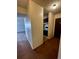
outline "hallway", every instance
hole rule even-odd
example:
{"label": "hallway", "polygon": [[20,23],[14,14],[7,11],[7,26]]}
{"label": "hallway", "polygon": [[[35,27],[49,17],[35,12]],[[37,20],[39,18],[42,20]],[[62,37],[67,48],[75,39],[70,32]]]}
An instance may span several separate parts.
{"label": "hallway", "polygon": [[34,50],[33,51],[29,43],[26,38],[24,33],[18,33],[17,40],[17,59],[57,59],[58,49],[59,43],[59,39],[55,38],[49,40],[44,43],[42,44],[44,45],[42,45],[36,49]]}
{"label": "hallway", "polygon": [[34,51],[32,49],[28,41],[27,40],[26,36],[25,38],[25,33],[17,33],[17,59],[44,59],[44,58]]}

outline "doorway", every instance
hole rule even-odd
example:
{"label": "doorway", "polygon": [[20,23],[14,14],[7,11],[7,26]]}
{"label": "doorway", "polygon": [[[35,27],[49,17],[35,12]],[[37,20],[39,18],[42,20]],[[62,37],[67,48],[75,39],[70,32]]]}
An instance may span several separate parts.
{"label": "doorway", "polygon": [[25,30],[25,26],[24,21],[25,15],[17,13],[17,42],[19,42],[25,40],[26,40]]}
{"label": "doorway", "polygon": [[55,22],[55,30],[54,37],[56,37],[60,39],[61,31],[61,18],[57,18]]}
{"label": "doorway", "polygon": [[45,18],[43,22],[44,22],[43,25],[43,34],[44,36],[48,36],[48,18],[49,17]]}
{"label": "doorway", "polygon": [[[46,14],[45,16],[44,14],[43,25],[43,40],[44,42],[48,40],[48,14]],[[44,13],[45,13],[45,12],[44,11]]]}
{"label": "doorway", "polygon": [[20,33],[25,32],[25,28],[24,21],[24,16],[20,14],[17,14],[17,33]]}

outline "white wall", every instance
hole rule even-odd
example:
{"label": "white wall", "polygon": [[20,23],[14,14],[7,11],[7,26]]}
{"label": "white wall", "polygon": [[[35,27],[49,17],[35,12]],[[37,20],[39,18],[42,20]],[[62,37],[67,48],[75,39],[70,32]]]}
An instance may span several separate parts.
{"label": "white wall", "polygon": [[61,18],[61,13],[58,13],[54,15],[54,33],[55,31],[55,24],[56,18]]}
{"label": "white wall", "polygon": [[61,13],[54,14],[51,12],[49,12],[48,15],[48,39],[53,38],[51,37],[55,37],[54,36],[55,24],[56,18],[61,18]]}
{"label": "white wall", "polygon": [[32,49],[34,49],[41,45],[43,42],[43,8],[34,2],[30,0],[29,5],[29,17],[31,21],[32,31]]}
{"label": "white wall", "polygon": [[27,39],[29,42],[32,47],[32,36],[31,27],[31,23],[28,16],[27,15],[24,19],[25,27],[25,31]]}
{"label": "white wall", "polygon": [[54,18],[54,14],[51,12],[49,12],[48,15],[48,39],[52,38],[54,35],[54,22],[55,22]]}
{"label": "white wall", "polygon": [[61,18],[61,13],[57,13],[57,15],[56,13],[54,18],[56,19],[57,18]]}

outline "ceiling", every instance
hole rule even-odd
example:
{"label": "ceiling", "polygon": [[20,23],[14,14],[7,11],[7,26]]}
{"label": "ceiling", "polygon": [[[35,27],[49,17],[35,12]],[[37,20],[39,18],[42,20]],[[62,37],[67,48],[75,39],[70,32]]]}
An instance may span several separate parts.
{"label": "ceiling", "polygon": [[[44,12],[46,16],[48,12],[51,11],[51,12],[56,13],[61,12],[61,0],[32,0],[44,8]],[[27,8],[28,4],[28,1],[30,0],[17,0],[17,4],[22,7]],[[53,3],[59,6],[56,7],[56,9],[52,9],[50,10],[49,7],[52,3],[53,5]]]}
{"label": "ceiling", "polygon": [[23,8],[27,8],[28,4],[28,1],[30,0],[17,0],[17,5],[23,7]]}
{"label": "ceiling", "polygon": [[45,7],[49,5],[54,2],[59,1],[61,0],[32,0],[35,2],[44,7]]}

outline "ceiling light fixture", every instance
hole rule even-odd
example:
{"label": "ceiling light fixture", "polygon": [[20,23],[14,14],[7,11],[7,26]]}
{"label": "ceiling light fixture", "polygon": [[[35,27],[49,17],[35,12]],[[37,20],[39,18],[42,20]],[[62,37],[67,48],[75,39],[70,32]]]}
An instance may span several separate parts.
{"label": "ceiling light fixture", "polygon": [[53,4],[53,9],[56,9],[56,4]]}
{"label": "ceiling light fixture", "polygon": [[56,6],[56,4],[53,4],[53,6]]}
{"label": "ceiling light fixture", "polygon": [[52,4],[52,5],[48,7],[51,9],[56,9],[57,5],[56,7],[56,4]]}

